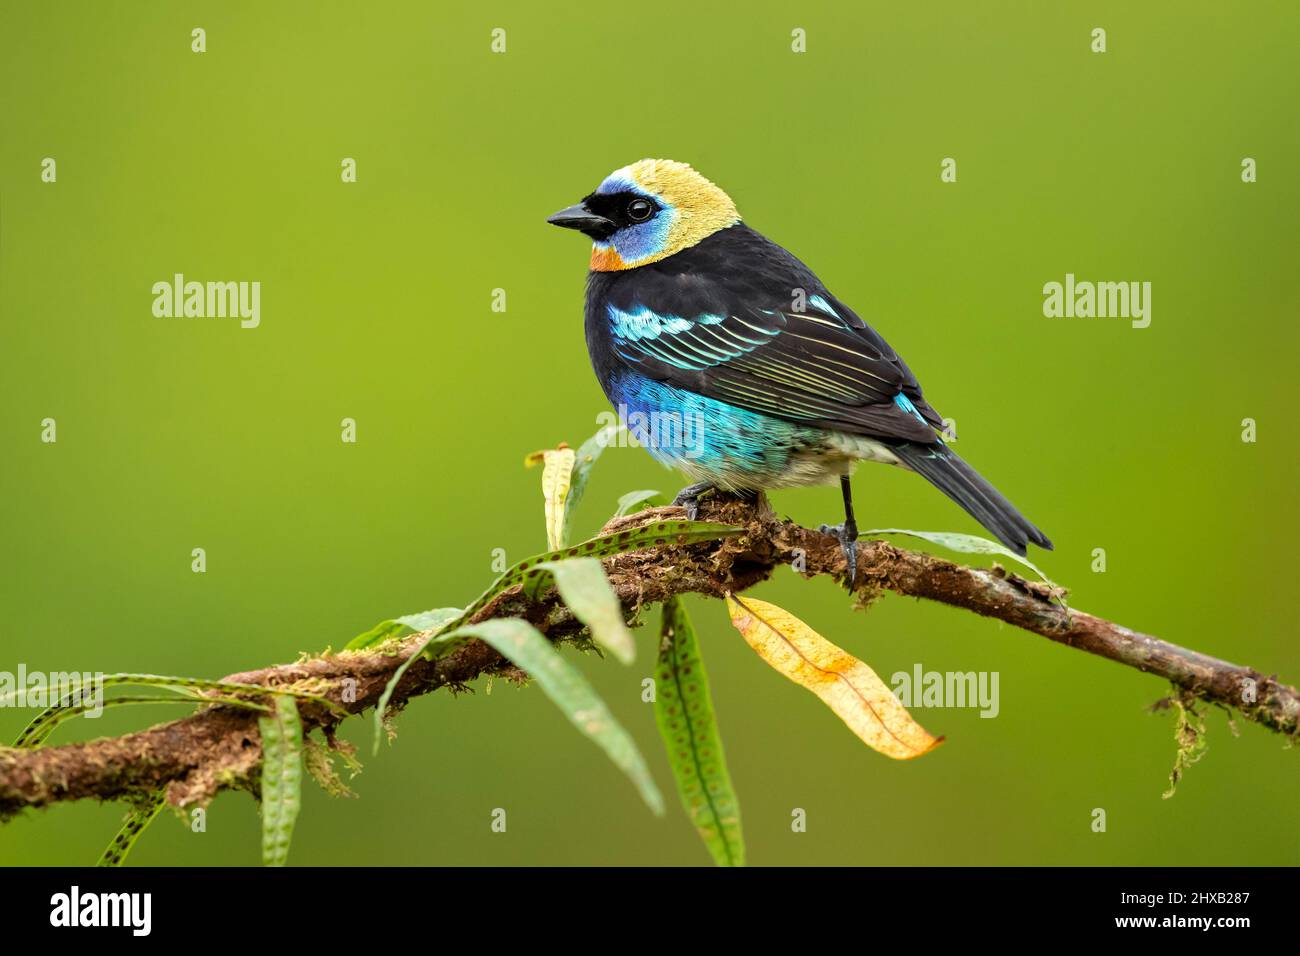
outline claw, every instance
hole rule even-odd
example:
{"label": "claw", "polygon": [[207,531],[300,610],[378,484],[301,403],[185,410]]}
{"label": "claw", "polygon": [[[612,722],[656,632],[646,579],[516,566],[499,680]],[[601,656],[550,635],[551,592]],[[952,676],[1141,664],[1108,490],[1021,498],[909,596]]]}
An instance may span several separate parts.
{"label": "claw", "polygon": [[706,482],[702,482],[686,486],[673,498],[673,504],[684,509],[687,519],[691,521],[697,520],[699,511],[699,498],[707,492],[714,490],[714,487]]}
{"label": "claw", "polygon": [[835,537],[839,542],[845,557],[847,569],[847,580],[849,588],[854,589],[856,582],[857,560],[857,551],[856,547],[857,533],[857,527],[846,523],[832,526],[824,524],[819,527],[819,532]]}

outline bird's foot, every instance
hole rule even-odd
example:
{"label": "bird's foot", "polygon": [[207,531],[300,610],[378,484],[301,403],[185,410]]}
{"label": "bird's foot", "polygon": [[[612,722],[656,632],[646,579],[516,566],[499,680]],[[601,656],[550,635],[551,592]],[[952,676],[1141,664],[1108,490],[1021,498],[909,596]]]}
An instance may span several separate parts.
{"label": "bird's foot", "polygon": [[[688,520],[695,521],[698,517],[700,499],[709,494],[716,494],[723,493],[718,487],[707,482],[700,482],[689,485],[681,490],[673,500],[672,504],[681,507],[685,510]],[[752,490],[736,490],[725,493],[745,502],[752,504],[758,500],[759,492]]]}
{"label": "bird's foot", "polygon": [[683,508],[689,521],[698,520],[699,499],[707,493],[716,491],[716,487],[707,482],[698,482],[684,487],[674,498],[672,504]]}
{"label": "bird's foot", "polygon": [[835,526],[823,524],[818,529],[821,533],[832,535],[839,541],[846,560],[848,585],[850,589],[854,588],[856,583],[857,563],[857,553],[856,542],[858,538],[858,530],[855,522],[846,522]]}

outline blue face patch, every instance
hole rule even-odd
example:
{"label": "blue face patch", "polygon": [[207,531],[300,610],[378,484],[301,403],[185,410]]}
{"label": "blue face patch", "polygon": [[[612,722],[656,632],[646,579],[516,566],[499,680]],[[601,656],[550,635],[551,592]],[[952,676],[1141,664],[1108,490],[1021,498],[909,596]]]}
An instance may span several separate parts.
{"label": "blue face patch", "polygon": [[632,192],[644,195],[648,195],[641,187],[630,179],[616,173],[607,177],[597,188],[597,194],[610,195],[622,192]]}
{"label": "blue face patch", "polygon": [[648,221],[627,226],[618,231],[606,241],[594,243],[598,249],[614,249],[625,263],[630,264],[661,253],[666,249],[669,236],[678,215],[676,209],[627,178],[618,174],[612,174],[603,181],[595,192],[600,195],[616,195],[620,193],[631,193],[652,199],[662,208]]}

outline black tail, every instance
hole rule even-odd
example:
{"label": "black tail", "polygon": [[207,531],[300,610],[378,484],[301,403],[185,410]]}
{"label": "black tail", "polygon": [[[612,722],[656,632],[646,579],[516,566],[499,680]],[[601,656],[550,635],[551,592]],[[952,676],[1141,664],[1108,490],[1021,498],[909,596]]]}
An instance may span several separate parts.
{"label": "black tail", "polygon": [[1049,550],[1053,547],[1049,539],[1018,512],[1014,506],[962,459],[945,446],[905,443],[892,448],[906,467],[920,474],[959,505],[1005,545],[1023,556],[1030,542]]}

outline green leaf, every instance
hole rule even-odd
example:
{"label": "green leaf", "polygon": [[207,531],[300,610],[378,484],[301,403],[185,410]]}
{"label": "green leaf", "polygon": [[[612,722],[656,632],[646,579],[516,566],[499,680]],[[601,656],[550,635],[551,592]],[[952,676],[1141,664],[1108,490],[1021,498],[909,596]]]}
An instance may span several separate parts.
{"label": "green leaf", "polygon": [[543,463],[542,479],[548,547],[555,548],[566,546],[568,533],[567,520],[568,516],[567,502],[571,488],[576,452],[565,443],[557,448],[535,452],[526,457],[525,466],[531,467],[539,462]]}
{"label": "green leaf", "polygon": [[620,424],[604,426],[578,448],[575,457],[569,491],[565,505],[565,516],[564,520],[565,536],[559,547],[565,547],[568,542],[568,533],[572,526],[572,519],[583,496],[594,463],[625,427]]}
{"label": "green leaf", "polygon": [[[415,651],[397,668],[376,705],[375,714],[375,737],[372,752],[378,754],[380,738],[383,733],[383,719],[396,686],[409,667],[445,632],[450,621],[462,619],[464,613],[461,609],[445,608],[413,616],[409,619],[420,618],[423,625],[419,630],[427,630],[431,632]],[[448,643],[448,647],[456,645]]]}
{"label": "green leaf", "polygon": [[542,483],[549,548],[558,549],[568,546],[574,515],[585,491],[592,467],[604,450],[623,429],[621,423],[602,427],[575,451],[564,442],[555,448],[536,451],[525,457],[525,465],[529,467],[543,463]]}
{"label": "green leaf", "polygon": [[681,599],[675,596],[665,602],[656,677],[655,716],[676,781],[683,806],[718,866],[744,866],[745,853],[738,801],[731,782],[715,717],[709,685],[696,634]]}
{"label": "green leaf", "polygon": [[455,626],[471,618],[499,594],[513,586],[525,584],[544,572],[538,570],[538,565],[583,556],[602,558],[621,553],[647,549],[668,544],[681,546],[724,538],[740,533],[745,529],[711,522],[673,520],[656,522],[647,526],[592,538],[577,545],[536,555],[519,562],[501,575],[472,603],[464,609]]}
{"label": "green leaf", "polygon": [[276,695],[273,714],[258,719],[263,748],[262,771],[262,863],[267,866],[283,866],[287,860],[294,826],[301,804],[303,733],[296,703],[292,697]]}
{"label": "green leaf", "polygon": [[664,801],[634,740],[616,720],[583,675],[563,658],[555,647],[531,625],[521,619],[510,618],[491,620],[462,628],[461,633],[484,641],[529,674],[572,723],[585,735],[592,739],[633,782],[645,802],[656,815],[664,815]]}
{"label": "green leaf", "polygon": [[220,704],[264,711],[269,709],[255,703],[232,697],[198,697],[186,694],[182,696],[138,695],[109,698],[95,704],[83,703],[71,703],[71,698],[65,698],[66,702],[46,709],[39,714],[27,725],[13,744],[15,748],[33,749],[39,747],[58,725],[84,714],[100,706],[104,708],[125,705],[158,703],[203,704]]}
{"label": "green leaf", "polygon": [[414,632],[429,630],[436,630],[462,613],[461,608],[435,608],[427,611],[411,614],[381,622],[374,627],[354,638],[345,645],[344,650],[361,650],[376,646],[394,638]]}
{"label": "green leaf", "polygon": [[[622,605],[610,584],[600,561],[595,558],[575,558],[554,562],[544,562],[536,566],[537,571],[548,574],[553,580],[561,598],[578,620],[588,627],[595,643],[609,650],[622,664],[629,665],[635,660],[635,641],[624,620]],[[543,580],[540,573],[535,581]]]}
{"label": "green leaf", "polygon": [[982,537],[962,533],[942,532],[928,532],[900,529],[875,529],[861,532],[862,537],[874,535],[895,534],[905,535],[928,541],[957,552],[966,553],[994,554],[1007,557],[1034,571],[1044,582],[1055,587],[1054,583],[1035,565],[1027,559],[999,543]]}
{"label": "green leaf", "polygon": [[165,804],[165,790],[160,789],[149,796],[146,802],[132,809],[128,814],[122,827],[112,841],[104,851],[96,865],[102,867],[117,867],[121,865],[140,836],[154,819]]}
{"label": "green leaf", "polygon": [[614,516],[623,516],[633,511],[638,510],[637,506],[646,503],[653,506],[662,502],[664,498],[658,490],[638,490],[622,495],[618,500],[618,508]]}
{"label": "green leaf", "polygon": [[[57,692],[62,695],[58,704],[47,710],[54,711],[76,709],[79,714],[92,707],[84,704],[83,698],[89,695],[101,694],[105,688],[120,686],[137,686],[160,687],[187,695],[188,699],[196,703],[229,704],[235,703],[227,698],[242,695],[262,697],[286,695],[318,704],[342,715],[348,714],[345,709],[324,697],[314,694],[278,687],[272,688],[259,685],[195,678],[134,673],[117,673],[94,678],[89,689],[83,687],[73,691],[51,688],[48,692]],[[0,707],[13,706],[24,691],[20,689],[0,695]],[[218,691],[222,696],[205,696],[191,691]],[[36,720],[46,717],[43,712]]]}
{"label": "green leaf", "polygon": [[343,650],[360,650],[376,646],[407,631],[407,626],[394,619],[388,619],[379,623],[372,628],[358,635],[352,639],[344,646]]}
{"label": "green leaf", "polygon": [[444,626],[462,613],[464,609],[449,607],[445,608],[438,608],[401,617],[395,620],[414,631],[437,630]]}
{"label": "green leaf", "polygon": [[545,574],[537,566],[581,556],[602,557],[669,544],[686,545],[722,538],[741,533],[744,529],[710,522],[662,521],[640,528],[597,537],[572,547],[527,558],[506,571],[455,619],[438,632],[429,636],[394,673],[376,706],[374,752],[378,753],[385,713],[398,682],[414,661],[424,654],[436,658],[469,640],[461,625],[481,610],[500,593],[514,586],[535,584],[538,577]]}

